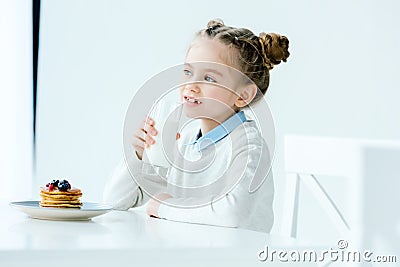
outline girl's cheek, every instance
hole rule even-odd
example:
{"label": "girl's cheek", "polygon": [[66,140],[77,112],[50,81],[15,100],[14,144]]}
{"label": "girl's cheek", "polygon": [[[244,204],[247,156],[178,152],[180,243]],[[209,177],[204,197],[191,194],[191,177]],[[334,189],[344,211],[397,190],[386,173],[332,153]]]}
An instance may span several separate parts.
{"label": "girl's cheek", "polygon": [[181,101],[183,101],[183,97],[184,89],[182,86],[180,89],[179,87],[179,97]]}
{"label": "girl's cheek", "polygon": [[227,100],[227,96],[225,94],[221,93],[214,92],[214,93],[209,94],[208,97],[213,100],[217,100],[216,101],[225,103]]}

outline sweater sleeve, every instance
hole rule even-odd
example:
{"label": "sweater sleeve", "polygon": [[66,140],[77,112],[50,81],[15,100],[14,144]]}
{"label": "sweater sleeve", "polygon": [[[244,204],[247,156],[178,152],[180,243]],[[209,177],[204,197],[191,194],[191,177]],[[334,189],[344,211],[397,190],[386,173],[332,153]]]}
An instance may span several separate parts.
{"label": "sweater sleeve", "polygon": [[161,192],[166,190],[166,182],[158,176],[144,176],[141,172],[143,163],[135,156],[133,156],[127,160],[132,172],[130,173],[126,163],[124,159],[121,160],[110,176],[105,186],[103,193],[103,201],[118,210],[126,210],[132,207],[141,206],[149,200],[149,196],[146,192],[137,182],[139,181],[145,181],[146,186],[146,190],[153,192]]}
{"label": "sweater sleeve", "polygon": [[[269,152],[264,140],[258,134],[258,132],[250,132],[247,141],[243,142],[243,138],[237,142],[232,149],[232,159],[227,172],[219,179],[226,179],[227,183],[233,185],[231,190],[221,196],[216,195],[212,195],[199,199],[194,197],[178,198],[172,198],[168,199],[161,204],[158,213],[159,217],[169,220],[193,223],[213,225],[229,227],[239,227],[255,210],[259,202],[269,198],[269,203],[262,203],[271,206],[271,212],[272,210],[273,187],[260,190],[262,183],[268,186],[272,184],[272,175],[267,176],[268,168],[271,164]],[[210,203],[206,205],[194,207],[197,203]],[[270,179],[269,183],[265,183],[266,179]],[[266,198],[265,194],[271,195]],[[234,179],[235,181],[229,180]]]}

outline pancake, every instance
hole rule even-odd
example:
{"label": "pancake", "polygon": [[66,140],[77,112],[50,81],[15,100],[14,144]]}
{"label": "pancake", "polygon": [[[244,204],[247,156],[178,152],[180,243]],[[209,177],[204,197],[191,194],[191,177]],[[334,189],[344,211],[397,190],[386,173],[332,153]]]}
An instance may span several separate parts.
{"label": "pancake", "polygon": [[78,198],[82,196],[82,194],[70,195],[54,194],[56,195],[49,194],[42,192],[40,192],[40,195],[44,197],[51,198],[66,198],[64,199]]}
{"label": "pancake", "polygon": [[77,188],[73,188],[69,189],[66,191],[61,191],[57,189],[50,190],[46,188],[42,187],[41,188],[41,193],[48,195],[79,195],[81,196],[82,194],[81,190]]}
{"label": "pancake", "polygon": [[76,200],[72,200],[74,201],[68,200],[60,200],[62,201],[54,200],[41,200],[40,203],[43,204],[47,204],[51,205],[58,204],[81,204],[80,200],[78,199]]}
{"label": "pancake", "polygon": [[53,200],[51,199],[62,200],[73,200],[78,199],[82,196],[81,195],[73,196],[67,196],[57,195],[53,196],[44,194],[41,193],[40,195],[42,199],[46,199]]}
{"label": "pancake", "polygon": [[60,208],[79,208],[83,205],[81,204],[75,204],[77,205],[71,204],[44,204],[40,203],[40,206],[43,207]]}
{"label": "pancake", "polygon": [[42,207],[61,208],[80,208],[82,205],[80,198],[82,195],[82,191],[78,188],[72,188],[67,180],[63,180],[60,182],[58,180],[54,180],[50,183],[46,184],[46,187],[40,187],[40,192],[41,200],[38,204]]}

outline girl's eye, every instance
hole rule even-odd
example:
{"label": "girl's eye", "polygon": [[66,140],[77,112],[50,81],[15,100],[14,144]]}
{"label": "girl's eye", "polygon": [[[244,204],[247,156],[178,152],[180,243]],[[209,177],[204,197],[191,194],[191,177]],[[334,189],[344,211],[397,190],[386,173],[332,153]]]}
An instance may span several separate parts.
{"label": "girl's eye", "polygon": [[215,82],[217,81],[215,79],[210,76],[206,75],[204,79],[208,82],[216,83]]}
{"label": "girl's eye", "polygon": [[191,74],[193,73],[189,70],[185,69],[184,71],[183,69],[184,75],[189,76],[193,75]]}

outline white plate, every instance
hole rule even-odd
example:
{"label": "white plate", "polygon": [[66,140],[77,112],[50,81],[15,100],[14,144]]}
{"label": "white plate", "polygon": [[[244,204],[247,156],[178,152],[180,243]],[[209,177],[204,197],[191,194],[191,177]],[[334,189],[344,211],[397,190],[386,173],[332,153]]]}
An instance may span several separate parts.
{"label": "white plate", "polygon": [[81,203],[84,205],[79,209],[73,208],[54,208],[40,207],[39,201],[21,201],[19,202],[10,202],[11,206],[25,213],[31,217],[36,219],[55,220],[88,220],[92,218],[106,213],[113,209],[112,207],[104,204],[85,202]]}

